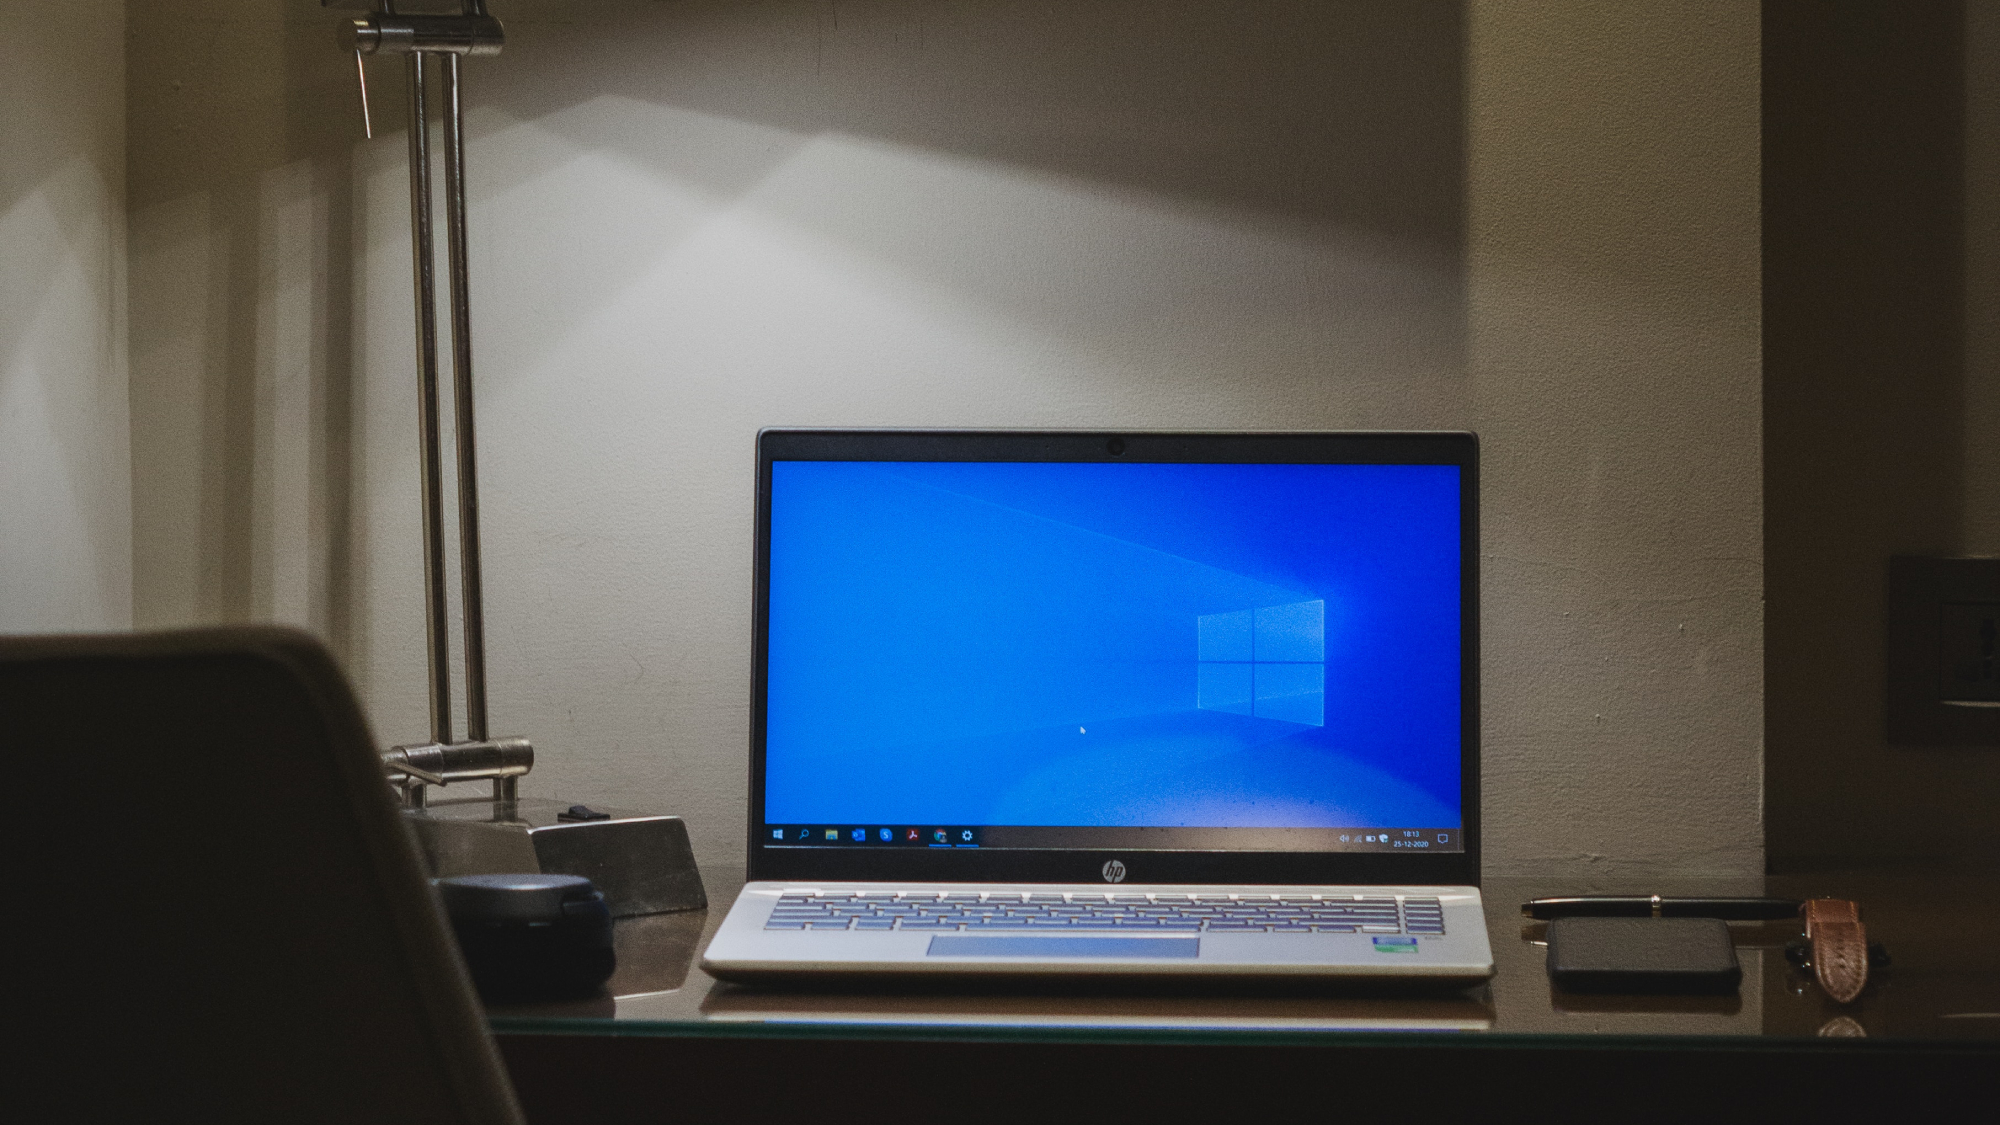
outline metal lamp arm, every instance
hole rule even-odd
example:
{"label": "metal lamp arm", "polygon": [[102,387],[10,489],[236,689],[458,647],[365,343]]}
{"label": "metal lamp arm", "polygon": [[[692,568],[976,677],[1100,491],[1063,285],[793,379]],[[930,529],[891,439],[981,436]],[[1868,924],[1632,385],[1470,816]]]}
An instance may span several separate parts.
{"label": "metal lamp arm", "polygon": [[[433,220],[427,72],[429,58],[437,56],[443,71],[446,233],[457,465],[460,579],[463,610],[467,745],[485,745],[489,740],[469,292],[460,57],[497,55],[505,44],[502,24],[487,13],[483,0],[461,0],[458,14],[399,14],[392,0],[384,0],[373,13],[344,23],[342,45],[355,54],[366,131],[373,136],[367,101],[365,56],[404,54],[409,74],[410,121],[409,128],[414,286],[416,298],[428,667],[433,745],[453,746],[447,600],[443,546],[443,512]],[[496,800],[514,800],[520,771],[494,775]]]}

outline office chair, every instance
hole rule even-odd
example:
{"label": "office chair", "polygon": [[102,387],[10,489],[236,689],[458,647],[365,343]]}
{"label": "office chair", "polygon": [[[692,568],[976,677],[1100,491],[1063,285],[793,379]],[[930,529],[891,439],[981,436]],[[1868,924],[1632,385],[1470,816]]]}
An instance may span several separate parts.
{"label": "office chair", "polygon": [[12,1025],[3,1105],[20,1120],[519,1123],[521,1116],[447,925],[393,802],[362,714],[336,665],[311,637],[288,629],[245,627],[143,635],[0,638],[0,778],[12,791],[7,883],[13,892],[4,1012]]}

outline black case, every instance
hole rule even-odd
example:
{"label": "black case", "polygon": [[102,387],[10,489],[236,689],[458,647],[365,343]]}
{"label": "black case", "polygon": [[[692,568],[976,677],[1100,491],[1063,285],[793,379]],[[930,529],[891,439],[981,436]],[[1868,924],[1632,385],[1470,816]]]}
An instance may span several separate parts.
{"label": "black case", "polygon": [[1573,992],[1643,994],[1723,994],[1737,991],[1742,975],[1725,922],[1714,918],[1645,918],[1567,917],[1553,920],[1548,927],[1547,971],[1553,984]]}

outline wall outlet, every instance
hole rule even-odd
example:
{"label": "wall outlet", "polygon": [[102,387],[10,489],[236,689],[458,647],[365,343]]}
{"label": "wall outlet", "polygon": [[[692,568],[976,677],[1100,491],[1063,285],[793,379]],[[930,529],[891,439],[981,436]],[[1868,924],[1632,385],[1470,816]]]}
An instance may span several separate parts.
{"label": "wall outlet", "polygon": [[1887,733],[1890,744],[1910,746],[2000,746],[2000,559],[1899,557],[1890,559],[1888,596]]}

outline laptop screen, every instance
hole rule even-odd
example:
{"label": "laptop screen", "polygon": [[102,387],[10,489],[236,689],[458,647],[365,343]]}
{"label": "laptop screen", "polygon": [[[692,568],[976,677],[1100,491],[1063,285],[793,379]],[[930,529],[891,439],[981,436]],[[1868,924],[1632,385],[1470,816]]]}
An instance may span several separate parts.
{"label": "laptop screen", "polygon": [[1452,461],[1301,461],[1295,445],[1280,460],[1132,460],[1109,451],[1093,460],[766,459],[763,542],[761,815],[752,836],[763,849],[1082,850],[1242,850],[1288,852],[1460,853],[1466,848],[1464,629],[1470,466]]}

